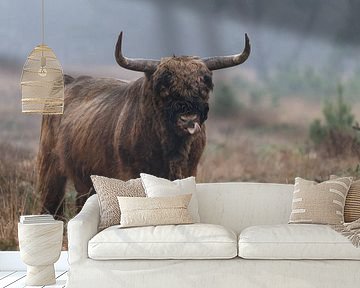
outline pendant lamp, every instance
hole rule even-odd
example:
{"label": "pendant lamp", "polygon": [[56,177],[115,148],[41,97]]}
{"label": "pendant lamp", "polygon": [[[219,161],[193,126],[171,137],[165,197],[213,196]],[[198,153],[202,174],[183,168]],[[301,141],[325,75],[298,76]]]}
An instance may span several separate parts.
{"label": "pendant lamp", "polygon": [[44,44],[44,0],[42,0],[42,43],[34,48],[34,49],[29,55],[23,68],[21,79],[22,107],[22,112],[27,113],[52,114],[63,114],[64,106],[64,78],[62,68],[52,49]]}

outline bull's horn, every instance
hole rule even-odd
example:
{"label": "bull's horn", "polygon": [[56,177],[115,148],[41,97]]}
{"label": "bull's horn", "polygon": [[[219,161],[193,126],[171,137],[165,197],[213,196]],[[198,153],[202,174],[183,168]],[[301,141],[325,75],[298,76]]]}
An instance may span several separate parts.
{"label": "bull's horn", "polygon": [[123,32],[121,32],[118,38],[115,51],[115,57],[118,64],[122,67],[130,70],[144,72],[155,72],[157,65],[161,62],[157,60],[137,59],[133,59],[127,58],[122,55],[122,38]]}
{"label": "bull's horn", "polygon": [[230,67],[235,66],[241,64],[246,61],[250,54],[250,49],[251,51],[249,39],[247,34],[245,34],[245,47],[242,53],[240,54],[228,56],[221,56],[205,58],[203,60],[207,66],[209,70],[216,70]]}

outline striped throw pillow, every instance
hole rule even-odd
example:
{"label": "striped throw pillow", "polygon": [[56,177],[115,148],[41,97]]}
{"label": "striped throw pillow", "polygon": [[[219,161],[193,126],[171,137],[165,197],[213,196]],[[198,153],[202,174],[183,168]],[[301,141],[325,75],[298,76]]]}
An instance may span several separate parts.
{"label": "striped throw pillow", "polygon": [[295,180],[291,214],[289,223],[305,223],[328,224],[340,224],[344,223],[344,210],[345,200],[350,186],[352,182],[352,177],[344,177],[326,181],[321,183],[318,183],[297,177]]}
{"label": "striped throw pillow", "polygon": [[360,219],[360,180],[356,180],[358,181],[353,182],[350,188],[346,199],[344,213],[345,222],[352,222],[357,220]]}
{"label": "striped throw pillow", "polygon": [[[348,192],[345,203],[344,212],[344,222],[349,223],[357,220],[360,219],[360,180],[357,180],[352,183]],[[330,175],[330,180],[336,179],[340,177],[335,175]]]}

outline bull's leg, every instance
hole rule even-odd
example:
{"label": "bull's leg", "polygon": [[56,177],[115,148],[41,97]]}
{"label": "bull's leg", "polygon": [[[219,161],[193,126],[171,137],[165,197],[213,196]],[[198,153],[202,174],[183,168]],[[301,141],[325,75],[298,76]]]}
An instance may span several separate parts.
{"label": "bull's leg", "polygon": [[48,186],[48,190],[46,194],[45,201],[43,207],[43,211],[45,211],[50,214],[56,216],[54,217],[60,220],[64,213],[64,200],[66,181],[66,177],[58,176],[51,180]]}
{"label": "bull's leg", "polygon": [[42,163],[41,168],[40,166],[37,182],[37,190],[40,192],[42,204],[42,213],[48,213],[55,216],[56,218],[60,218],[63,216],[64,202],[64,197],[66,181],[66,177],[61,174],[59,170],[56,162],[54,163]]}
{"label": "bull's leg", "polygon": [[37,160],[37,169],[36,190],[39,194],[42,207],[42,212],[49,213],[57,217],[63,216],[63,204],[66,180],[64,174],[60,169],[59,159],[56,153],[57,133],[61,118],[59,115],[43,115],[39,149]]}
{"label": "bull's leg", "polygon": [[84,181],[80,178],[78,178],[74,180],[74,185],[77,192],[76,203],[77,211],[79,212],[85,203],[88,197],[93,194],[93,189],[90,183],[86,181]]}
{"label": "bull's leg", "polygon": [[172,159],[169,163],[169,174],[168,179],[174,181],[172,180],[180,179],[184,178],[182,171],[183,170],[182,165],[183,167],[183,159]]}

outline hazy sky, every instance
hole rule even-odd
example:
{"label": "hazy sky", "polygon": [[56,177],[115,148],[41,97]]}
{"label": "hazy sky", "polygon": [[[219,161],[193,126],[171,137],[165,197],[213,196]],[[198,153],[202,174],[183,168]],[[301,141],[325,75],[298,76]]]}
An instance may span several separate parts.
{"label": "hazy sky", "polygon": [[[330,61],[337,61],[336,67],[356,65],[360,58],[357,48],[344,48],[341,41],[334,41],[336,35],[329,37],[328,33],[341,31],[346,20],[349,8],[345,0],[340,5],[338,0],[314,1],[314,10],[310,1],[304,1],[305,5],[299,5],[299,1],[291,0],[274,0],[274,5],[268,7],[267,2],[262,0],[247,1],[215,0],[173,1],[155,0],[151,1],[137,0],[45,0],[46,10],[46,42],[55,52],[65,68],[69,66],[90,64],[97,65],[115,65],[114,56],[114,46],[119,32],[123,30],[125,34],[123,43],[125,54],[132,57],[158,58],[171,55],[190,55],[207,56],[238,53],[243,49],[245,31],[249,34],[252,45],[252,54],[246,65],[261,70],[289,63],[300,65],[324,66]],[[33,47],[41,42],[40,0],[0,0],[0,58],[14,58],[22,62]],[[333,20],[332,27],[327,26]],[[316,14],[309,13],[316,9]]]}

